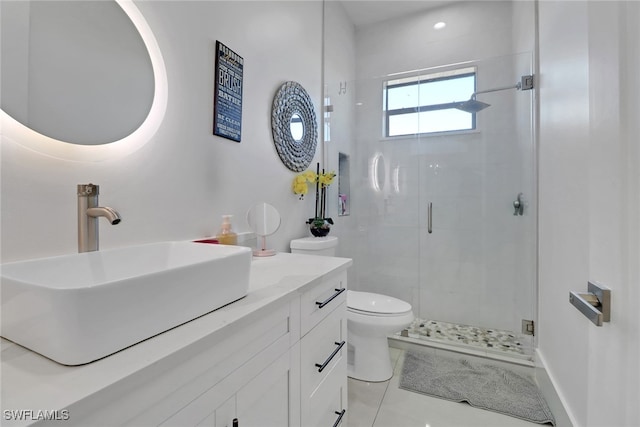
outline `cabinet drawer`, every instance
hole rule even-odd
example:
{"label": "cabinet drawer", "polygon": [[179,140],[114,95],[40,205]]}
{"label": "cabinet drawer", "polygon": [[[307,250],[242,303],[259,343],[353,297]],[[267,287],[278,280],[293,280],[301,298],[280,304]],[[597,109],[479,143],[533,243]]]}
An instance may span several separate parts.
{"label": "cabinet drawer", "polygon": [[347,275],[346,271],[333,275],[323,279],[322,283],[304,293],[301,297],[301,333],[303,336],[337,307],[341,304],[346,301]]}
{"label": "cabinet drawer", "polygon": [[331,371],[312,395],[308,396],[303,395],[302,400],[303,414],[302,425],[306,427],[321,427],[346,426],[347,413],[347,385],[346,366],[347,360],[344,356],[340,361]]}
{"label": "cabinet drawer", "polygon": [[301,392],[303,396],[310,396],[334,368],[338,364],[347,357],[347,350],[346,341],[347,337],[346,316],[346,304],[342,303],[333,310],[329,316],[313,328],[301,341]]}

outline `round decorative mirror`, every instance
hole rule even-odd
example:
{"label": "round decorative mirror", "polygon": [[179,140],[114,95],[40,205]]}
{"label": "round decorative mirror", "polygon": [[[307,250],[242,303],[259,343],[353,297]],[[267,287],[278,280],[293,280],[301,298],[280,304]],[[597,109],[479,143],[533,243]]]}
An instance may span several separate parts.
{"label": "round decorative mirror", "polygon": [[277,209],[271,205],[266,203],[259,203],[248,210],[247,215],[247,222],[252,230],[260,237],[259,248],[253,252],[254,256],[271,256],[275,255],[275,250],[269,249],[266,248],[266,236],[272,235],[279,229],[281,222],[281,218]]}
{"label": "round decorative mirror", "polygon": [[304,135],[304,125],[300,116],[298,113],[294,113],[291,118],[290,127],[291,135],[295,142],[301,142]]}
{"label": "round decorative mirror", "polygon": [[272,108],[272,132],[276,150],[284,165],[291,170],[297,172],[304,171],[310,164],[315,154],[318,136],[316,116],[312,100],[304,88],[297,82],[290,81],[283,84],[275,95]]}

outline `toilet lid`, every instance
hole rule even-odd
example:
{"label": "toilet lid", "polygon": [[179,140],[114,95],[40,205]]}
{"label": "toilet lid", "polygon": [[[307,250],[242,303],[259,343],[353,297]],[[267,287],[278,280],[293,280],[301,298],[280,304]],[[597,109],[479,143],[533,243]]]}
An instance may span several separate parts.
{"label": "toilet lid", "polygon": [[319,250],[336,247],[338,243],[338,238],[334,236],[326,236],[324,237],[308,237],[297,239],[292,240],[290,243],[290,249],[309,250]]}
{"label": "toilet lid", "polygon": [[349,309],[371,313],[394,314],[409,312],[412,308],[410,304],[406,302],[393,297],[379,294],[364,292],[360,292],[348,290],[347,293],[347,305]]}

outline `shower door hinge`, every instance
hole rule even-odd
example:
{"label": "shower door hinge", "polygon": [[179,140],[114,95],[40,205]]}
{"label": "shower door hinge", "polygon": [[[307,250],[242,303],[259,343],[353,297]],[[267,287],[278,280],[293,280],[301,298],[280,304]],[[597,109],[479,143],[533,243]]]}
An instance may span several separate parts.
{"label": "shower door hinge", "polygon": [[522,322],[522,334],[527,335],[535,335],[535,328],[534,321],[532,320],[527,320],[523,319]]}
{"label": "shower door hinge", "polygon": [[520,86],[520,90],[530,90],[534,88],[534,79],[533,75],[522,75],[521,78]]}

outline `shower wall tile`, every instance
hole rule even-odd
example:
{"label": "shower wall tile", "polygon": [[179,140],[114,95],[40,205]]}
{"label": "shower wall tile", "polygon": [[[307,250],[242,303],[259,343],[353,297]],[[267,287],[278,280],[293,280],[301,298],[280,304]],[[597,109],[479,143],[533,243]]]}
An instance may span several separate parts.
{"label": "shower wall tile", "polygon": [[514,303],[514,297],[502,292],[501,294],[493,294],[493,296],[486,296],[479,301],[485,307],[494,307],[491,309],[485,309],[481,316],[482,323],[477,326],[507,330],[518,332],[518,330],[513,327],[513,324],[520,324],[521,319],[517,317],[513,310],[505,308],[512,307]]}
{"label": "shower wall tile", "polygon": [[359,289],[386,294],[411,302],[414,298],[414,289],[418,287],[419,255],[419,240],[415,235],[412,227],[402,227],[379,225],[369,229],[366,237],[362,241],[366,241],[366,254],[359,259],[358,268],[360,273],[359,280]]}
{"label": "shower wall tile", "polygon": [[420,230],[421,242],[421,260],[430,264],[436,264],[447,261],[458,262],[458,253],[460,245],[458,241],[456,232],[451,230],[442,230],[429,234],[426,228]]}
{"label": "shower wall tile", "polygon": [[414,227],[418,225],[419,217],[419,210],[417,204],[417,199],[414,197],[403,197],[391,196],[384,201],[382,217],[380,219],[381,225],[386,226],[406,227],[410,226]]}

